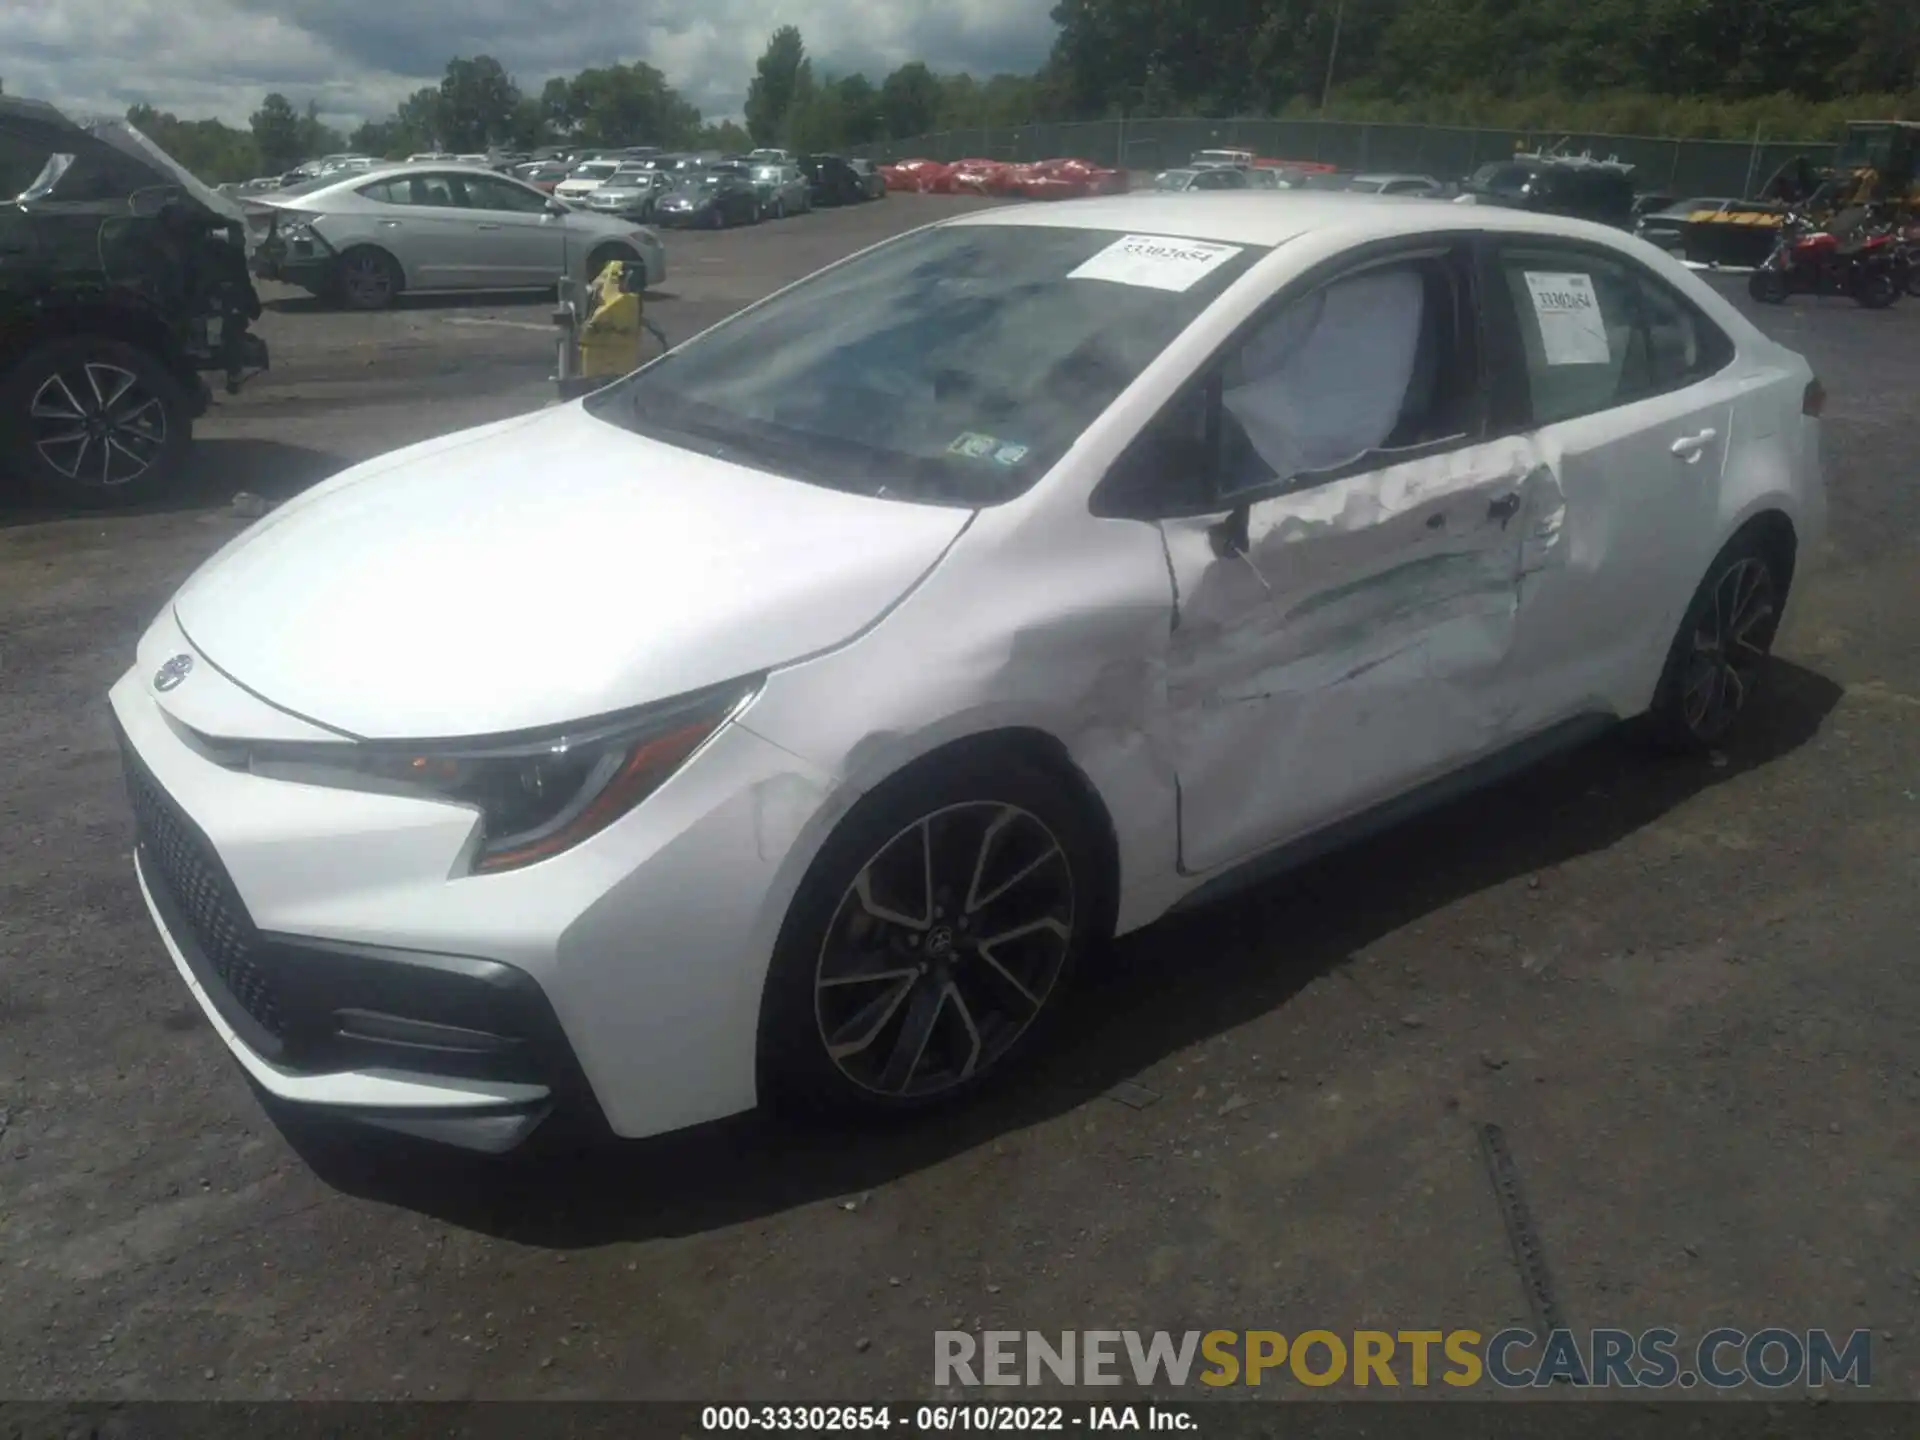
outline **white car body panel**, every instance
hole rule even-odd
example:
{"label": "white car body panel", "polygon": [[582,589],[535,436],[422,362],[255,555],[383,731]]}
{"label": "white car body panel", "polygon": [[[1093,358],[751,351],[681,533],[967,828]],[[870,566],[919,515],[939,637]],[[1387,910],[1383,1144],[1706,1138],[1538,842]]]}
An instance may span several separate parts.
{"label": "white car body panel", "polygon": [[[1617,231],[1488,207],[1461,214],[1364,196],[1137,196],[970,213],[947,224],[1071,226],[1275,246],[1151,363],[1031,490],[980,512],[866,499],[680,452],[599,422],[577,405],[413,446],[337,477],[260,522],[208,562],[151,628],[111,700],[131,745],[211,841],[258,926],[278,933],[491,959],[521,967],[545,988],[615,1133],[635,1137],[727,1115],[756,1102],[755,1031],[775,939],[808,868],[850,805],[905,766],[953,741],[1014,728],[1056,747],[1105,810],[1118,860],[1116,931],[1142,927],[1245,861],[1579,716],[1630,716],[1646,708],[1677,622],[1711,558],[1752,515],[1777,510],[1795,526],[1803,572],[1825,537],[1817,423],[1801,414],[1809,370],[1674,261]],[[1250,507],[1247,555],[1219,558],[1206,534],[1223,513],[1154,524],[1092,516],[1092,492],[1144,425],[1275,290],[1359,245],[1455,227],[1603,246],[1659,273],[1735,341],[1735,363],[1698,385],[1616,409],[1353,476]],[[656,792],[601,832],[551,860],[500,875],[464,874],[476,816],[462,805],[271,780],[211,764],[180,727],[234,740],[479,735],[584,719],[766,668],[765,687]],[[286,1077],[248,1065],[267,1090],[311,1105],[418,1107],[363,1073]],[[214,673],[160,693],[155,671],[174,654],[200,655]],[[503,574],[516,576],[512,603],[477,604]],[[1489,503],[1519,498],[1511,523],[1490,523]]]}
{"label": "white car body panel", "polygon": [[[904,505],[811,486],[692,454],[611,427],[574,404],[492,429],[432,465],[395,471],[377,460],[363,483],[353,470],[259,522],[181,590],[173,609],[195,648],[285,709],[362,738],[505,733],[609,714],[785,663],[841,643],[880,615],[934,566],[968,521],[963,509]],[[472,625],[474,576],[515,574],[515,598],[483,625]],[[504,656],[520,677],[511,688],[497,684]],[[864,558],[857,568],[837,559],[846,545]],[[691,592],[708,597],[702,608],[684,604]],[[431,548],[417,543],[425,528],[436,534]]]}

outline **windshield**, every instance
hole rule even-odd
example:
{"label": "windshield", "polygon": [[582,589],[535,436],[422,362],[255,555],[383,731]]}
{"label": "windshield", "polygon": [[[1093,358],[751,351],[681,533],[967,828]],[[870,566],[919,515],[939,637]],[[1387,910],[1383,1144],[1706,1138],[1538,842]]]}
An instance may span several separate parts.
{"label": "windshield", "polygon": [[1168,344],[1265,251],[1251,247],[1049,226],[949,225],[908,234],[801,283],[589,398],[587,408],[602,420],[702,453],[831,488],[974,508],[1007,500],[1032,485]]}
{"label": "windshield", "polygon": [[573,173],[573,178],[594,179],[606,179],[615,174],[619,168],[617,164],[605,162],[582,164]]}
{"label": "windshield", "polygon": [[1166,171],[1156,176],[1153,183],[1156,188],[1172,190],[1185,189],[1193,177],[1193,172],[1185,170]]}
{"label": "windshield", "polygon": [[1348,187],[1351,191],[1361,193],[1379,193],[1385,190],[1387,184],[1385,180],[1370,178],[1357,178],[1350,182]]}

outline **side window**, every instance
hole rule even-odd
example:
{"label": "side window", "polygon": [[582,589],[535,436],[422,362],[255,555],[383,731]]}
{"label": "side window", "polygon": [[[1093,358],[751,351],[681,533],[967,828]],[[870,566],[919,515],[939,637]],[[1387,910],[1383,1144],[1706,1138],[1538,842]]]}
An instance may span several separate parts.
{"label": "side window", "polygon": [[0,198],[11,199],[25,190],[38,178],[46,163],[52,146],[31,136],[0,130]]}
{"label": "side window", "polygon": [[546,197],[503,180],[469,176],[462,179],[468,205],[472,208],[494,211],[535,214],[545,212],[547,204]]}
{"label": "side window", "polygon": [[1445,256],[1388,263],[1345,277],[1286,304],[1258,326],[1221,364],[1217,489],[1225,495],[1344,467],[1371,455],[1441,442],[1474,431],[1474,360],[1460,270]]}
{"label": "side window", "polygon": [[1733,361],[1735,349],[1732,341],[1689,302],[1656,277],[1643,273],[1640,277],[1647,332],[1651,384],[1658,392],[1681,388],[1717,373]]}
{"label": "side window", "polygon": [[410,176],[405,182],[408,188],[408,203],[417,206],[435,208],[460,208],[461,200],[454,187],[458,177],[440,174]]}
{"label": "side window", "polygon": [[1372,459],[1386,465],[1392,453],[1474,436],[1481,432],[1480,373],[1466,266],[1448,254],[1391,261],[1338,279],[1269,311],[1223,351],[1149,424],[1099,488],[1094,513],[1129,516],[1190,514],[1282,480],[1308,485],[1319,475]]}
{"label": "side window", "polygon": [[1523,351],[1532,423],[1543,425],[1601,411],[1643,397],[1653,389],[1641,309],[1641,288],[1625,264],[1585,251],[1512,247],[1503,249],[1499,264]]}
{"label": "side window", "polygon": [[411,199],[408,182],[404,180],[386,180],[359,187],[355,193],[380,203],[393,204],[410,204]]}

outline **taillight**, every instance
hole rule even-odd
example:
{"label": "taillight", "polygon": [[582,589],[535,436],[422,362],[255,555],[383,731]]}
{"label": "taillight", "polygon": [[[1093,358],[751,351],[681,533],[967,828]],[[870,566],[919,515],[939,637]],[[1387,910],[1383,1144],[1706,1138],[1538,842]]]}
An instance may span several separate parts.
{"label": "taillight", "polygon": [[1814,418],[1822,417],[1827,397],[1827,393],[1822,383],[1816,378],[1809,381],[1803,395],[1803,415]]}

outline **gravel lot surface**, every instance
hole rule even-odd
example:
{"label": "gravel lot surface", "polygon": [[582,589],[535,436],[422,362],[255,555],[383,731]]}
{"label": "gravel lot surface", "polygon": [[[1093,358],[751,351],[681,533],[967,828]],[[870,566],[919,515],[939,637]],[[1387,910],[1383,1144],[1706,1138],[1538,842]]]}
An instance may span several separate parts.
{"label": "gravel lot surface", "polygon": [[[278,290],[263,326],[277,368],[201,423],[193,486],[171,508],[101,519],[0,511],[0,1208],[0,1397],[879,1399],[927,1392],[935,1328],[1496,1328],[1529,1316],[1473,1127],[1497,1121],[1511,1143],[1572,1326],[1872,1329],[1876,1395],[1920,1399],[1920,978],[1920,497],[1913,441],[1920,390],[1920,305],[1879,313],[1805,299],[1758,318],[1812,358],[1828,386],[1833,541],[1810,575],[1760,720],[1722,764],[1650,762],[1613,739],[1239,902],[1128,939],[1080,998],[1054,1050],[1017,1091],[924,1129],[857,1135],[784,1131],[757,1119],[541,1166],[482,1162],[402,1144],[290,1142],[271,1121],[183,989],[148,925],[128,867],[129,825],[102,697],[168,591],[240,525],[227,502],[237,489],[278,497],[381,450],[546,403],[551,350],[546,300],[420,300],[378,317],[342,316]],[[649,313],[676,339],[865,242],[967,203],[901,195],[883,204],[709,236],[669,236],[671,277]],[[1106,1097],[1124,1079],[1144,1109]]]}

